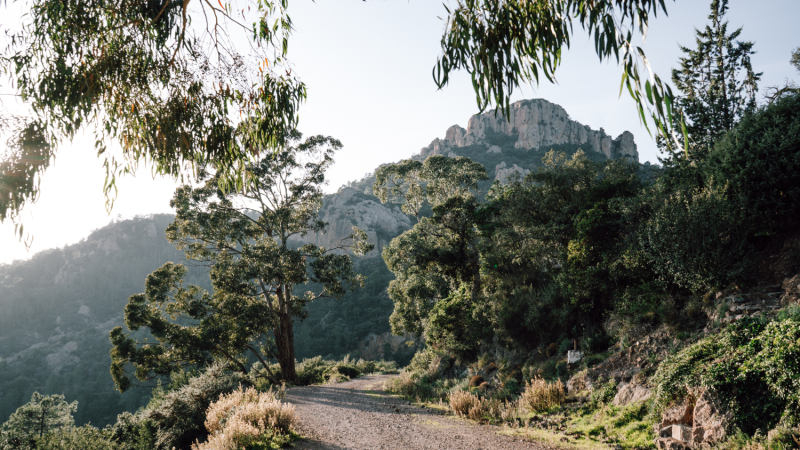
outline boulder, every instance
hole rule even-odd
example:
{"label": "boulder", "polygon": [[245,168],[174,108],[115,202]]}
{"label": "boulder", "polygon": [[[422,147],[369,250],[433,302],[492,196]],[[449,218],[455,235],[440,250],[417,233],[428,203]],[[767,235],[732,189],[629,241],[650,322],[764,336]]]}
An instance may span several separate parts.
{"label": "boulder", "polygon": [[676,425],[671,426],[671,438],[685,442],[692,442],[692,435],[693,427],[685,425]]}
{"label": "boulder", "polygon": [[714,443],[720,441],[730,434],[732,414],[724,408],[716,395],[705,389],[697,400],[693,412],[694,426],[692,440],[695,442]]}
{"label": "boulder", "polygon": [[656,438],[654,441],[656,448],[660,450],[687,450],[692,448],[690,444],[682,441],[667,437],[668,438]]}
{"label": "boulder", "polygon": [[617,393],[613,401],[613,406],[624,406],[632,403],[646,400],[651,397],[652,394],[650,389],[640,385],[632,383],[628,383],[622,382],[618,387]]}
{"label": "boulder", "polygon": [[574,374],[567,382],[566,387],[568,393],[573,393],[587,391],[591,391],[593,387],[593,381],[588,375],[586,370]]}
{"label": "boulder", "polygon": [[782,286],[785,292],[781,297],[781,305],[787,305],[798,302],[800,299],[800,273],[791,278],[788,278],[783,281]]}
{"label": "boulder", "polygon": [[660,435],[661,431],[673,425],[686,425],[690,427],[693,425],[693,411],[694,405],[690,402],[686,402],[684,403],[676,404],[666,409],[662,415],[662,420],[654,425],[654,430],[655,434]]}

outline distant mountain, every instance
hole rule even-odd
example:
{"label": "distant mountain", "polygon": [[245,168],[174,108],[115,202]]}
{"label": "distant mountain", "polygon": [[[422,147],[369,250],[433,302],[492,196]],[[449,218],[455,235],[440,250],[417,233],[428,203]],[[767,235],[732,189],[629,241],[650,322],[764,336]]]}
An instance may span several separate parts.
{"label": "distant mountain", "polygon": [[[68,401],[79,400],[76,422],[101,426],[114,421],[118,412],[134,410],[149,400],[149,389],[139,388],[120,394],[114,391],[109,371],[110,365],[108,331],[123,323],[123,309],[130,295],[143,292],[145,277],[166,262],[186,263],[184,255],[165,240],[165,229],[174,216],[157,215],[116,222],[95,231],[80,243],[35,254],[30,260],[0,266],[0,423],[29,399],[34,389],[44,394],[64,394]],[[348,353],[356,357],[391,358],[406,364],[416,349],[405,344],[412,338],[390,336],[388,318],[394,308],[385,290],[392,276],[380,256],[380,250],[399,234],[411,228],[413,221],[394,204],[382,204],[372,193],[373,176],[347,184],[336,193],[325,196],[320,215],[329,225],[325,233],[308,236],[308,240],[330,248],[350,234],[353,224],[365,230],[376,249],[356,262],[357,271],[368,276],[366,287],[337,300],[318,300],[309,305],[307,319],[295,325],[297,357],[302,358],[318,355],[336,359]],[[422,160],[431,155],[467,156],[485,165],[491,179],[481,186],[486,189],[493,180],[504,182],[514,172],[526,173],[539,167],[543,155],[551,149],[572,153],[581,147],[592,159],[623,158],[639,161],[632,133],[625,132],[613,139],[602,130],[597,131],[571,120],[563,108],[539,98],[511,104],[510,121],[491,112],[471,117],[467,129],[455,125],[412,158]],[[187,282],[210,288],[205,268],[190,264]]]}

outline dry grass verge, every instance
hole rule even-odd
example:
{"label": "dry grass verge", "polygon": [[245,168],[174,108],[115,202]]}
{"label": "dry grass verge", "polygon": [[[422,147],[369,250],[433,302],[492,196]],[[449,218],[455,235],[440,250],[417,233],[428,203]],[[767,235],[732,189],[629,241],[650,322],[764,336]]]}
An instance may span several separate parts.
{"label": "dry grass verge", "polygon": [[209,433],[208,441],[204,443],[194,443],[191,450],[233,450],[266,444],[268,449],[270,443],[281,444],[291,440],[290,433],[295,420],[295,409],[293,405],[285,404],[280,401],[280,392],[259,392],[251,387],[245,390],[240,386],[237,390],[222,396],[208,407],[205,425]]}

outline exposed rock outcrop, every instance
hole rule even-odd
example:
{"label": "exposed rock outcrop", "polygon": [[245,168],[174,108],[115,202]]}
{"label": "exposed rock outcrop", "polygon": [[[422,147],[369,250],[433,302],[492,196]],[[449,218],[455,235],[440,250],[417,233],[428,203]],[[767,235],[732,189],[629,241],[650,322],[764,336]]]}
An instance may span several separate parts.
{"label": "exposed rock outcrop", "polygon": [[616,396],[613,401],[613,406],[624,406],[632,403],[646,400],[651,397],[652,393],[650,389],[644,386],[633,383],[620,382]]}
{"label": "exposed rock outcrop", "polygon": [[317,233],[308,236],[303,240],[328,248],[334,248],[340,245],[343,239],[352,234],[352,227],[355,226],[367,232],[368,241],[376,247],[366,256],[379,256],[382,248],[390,242],[394,237],[411,228],[412,223],[409,217],[402,212],[397,205],[381,204],[377,197],[362,193],[350,187],[344,187],[337,193],[327,198],[320,212],[320,219],[328,223],[325,233]]}
{"label": "exposed rock outcrop", "polygon": [[[527,150],[549,150],[552,145],[566,144],[583,147],[586,152],[598,152],[609,158],[627,158],[638,162],[638,155],[632,134],[626,131],[616,139],[612,139],[601,129],[597,131],[570,119],[564,108],[543,99],[536,99],[517,102],[511,105],[510,120],[506,121],[502,115],[491,112],[473,116],[470,120],[467,129],[454,124],[447,130],[444,138],[437,138],[412,159],[421,160],[433,155],[441,155],[449,157],[467,156],[484,165],[491,180],[506,184],[515,173],[522,178],[540,165],[541,154],[531,152],[529,159]],[[383,205],[371,192],[373,178],[368,176],[341,189],[337,193],[326,196],[325,202],[320,212],[320,219],[329,224],[325,232],[307,236],[303,241],[330,248],[338,246],[340,242],[352,233],[352,227],[356,226],[367,232],[370,241],[376,248],[367,256],[378,256],[383,247],[395,237],[410,228],[414,223],[395,205]],[[507,150],[514,154],[506,158]]]}
{"label": "exposed rock outcrop", "polygon": [[474,145],[486,145],[487,152],[498,153],[500,148],[489,143],[492,135],[516,136],[514,147],[528,150],[563,144],[584,145],[585,149],[604,154],[607,158],[627,158],[638,162],[638,154],[633,135],[627,130],[614,139],[607,135],[603,129],[594,130],[571,119],[563,107],[541,99],[534,99],[516,102],[510,106],[508,121],[502,114],[492,111],[474,116],[469,120],[467,130],[455,124],[447,130],[444,139],[435,139],[429,146],[422,149],[420,156],[424,158],[431,155],[446,155],[455,148]]}
{"label": "exposed rock outcrop", "polygon": [[694,448],[701,444],[706,446],[713,445],[725,439],[731,432],[732,415],[724,406],[715,394],[708,390],[704,390],[696,400],[674,405],[663,413],[661,421],[654,426],[659,437],[654,440],[655,446],[660,449]]}
{"label": "exposed rock outcrop", "polygon": [[499,181],[501,184],[505,184],[509,181],[509,177],[510,177],[514,174],[519,174],[520,179],[524,178],[531,171],[520,167],[516,164],[514,164],[510,167],[506,167],[506,163],[502,162],[495,167],[495,180]]}

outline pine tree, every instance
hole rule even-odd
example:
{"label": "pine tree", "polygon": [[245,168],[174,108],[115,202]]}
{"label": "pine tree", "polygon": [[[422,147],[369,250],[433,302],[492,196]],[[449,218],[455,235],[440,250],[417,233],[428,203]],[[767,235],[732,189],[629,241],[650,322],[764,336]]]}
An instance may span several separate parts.
{"label": "pine tree", "polygon": [[74,420],[72,415],[77,409],[77,401],[68,404],[62,395],[44,396],[34,391],[30,402],[16,410],[0,428],[0,449],[6,449],[27,450],[36,448],[36,441],[42,438],[47,433],[58,428],[74,426]]}
{"label": "pine tree", "polygon": [[[684,57],[679,58],[680,68],[672,70],[672,81],[681,93],[676,103],[685,123],[690,143],[686,155],[690,160],[702,160],[721,136],[733,128],[747,110],[756,107],[755,99],[761,74],[753,71],[750,58],[754,53],[754,42],[737,40],[743,31],[741,27],[730,33],[725,18],[728,8],[728,0],[712,0],[709,18],[711,23],[702,31],[696,30],[696,50],[681,46]],[[671,154],[676,150],[663,143],[661,148]]]}

